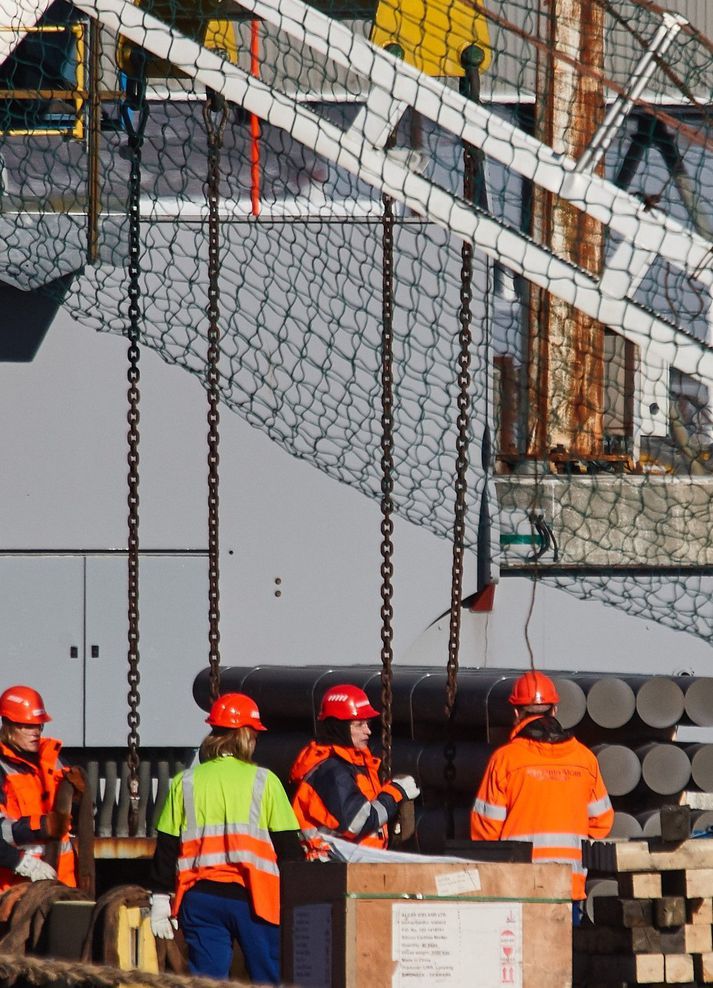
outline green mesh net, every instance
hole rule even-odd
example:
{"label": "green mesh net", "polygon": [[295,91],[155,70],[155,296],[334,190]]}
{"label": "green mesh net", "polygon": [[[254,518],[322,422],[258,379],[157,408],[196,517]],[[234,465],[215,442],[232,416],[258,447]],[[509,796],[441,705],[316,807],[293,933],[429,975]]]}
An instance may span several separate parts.
{"label": "green mesh net", "polygon": [[[395,199],[394,289],[394,507],[398,513],[448,539],[452,534],[458,405],[458,336],[463,320],[462,237],[472,238],[476,250],[472,278],[467,547],[492,556],[493,572],[525,574],[709,638],[710,632],[712,422],[710,316],[713,168],[710,162],[711,43],[693,27],[647,0],[414,4],[321,3],[317,9],[294,2],[234,4],[60,0],[36,8],[4,0],[0,113],[2,169],[0,281],[14,290],[57,298],[86,329],[126,334],[130,160],[126,129],[144,98],[149,108],[141,159],[141,336],[143,344],[198,377],[206,375],[207,323],[206,89],[220,90],[229,102],[221,162],[220,389],[222,402],[291,453],[371,497],[381,497],[381,352],[384,294],[382,192]],[[475,148],[474,190],[464,198],[464,139]],[[463,52],[483,63],[479,79],[458,69]],[[492,527],[484,530],[481,506],[486,491]],[[464,131],[471,105],[480,130]],[[432,73],[422,77],[408,63],[414,60]],[[387,40],[402,52],[384,54]]]}

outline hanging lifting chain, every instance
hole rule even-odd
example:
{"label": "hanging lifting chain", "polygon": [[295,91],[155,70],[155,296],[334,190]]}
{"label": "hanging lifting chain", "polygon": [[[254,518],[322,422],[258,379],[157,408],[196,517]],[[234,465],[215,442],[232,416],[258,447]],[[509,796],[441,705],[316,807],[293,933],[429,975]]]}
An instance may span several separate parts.
{"label": "hanging lifting chain", "polygon": [[203,112],[208,142],[208,164],[205,190],[208,203],[208,344],[206,364],[206,388],[208,399],[208,546],[209,568],[209,640],[210,696],[213,701],[220,695],[220,644],[219,547],[219,371],[220,348],[219,307],[220,251],[220,160],[227,114],[226,100],[216,92],[208,90],[203,108]]}
{"label": "hanging lifting chain", "polygon": [[139,681],[139,409],[140,395],[139,344],[142,315],[140,277],[141,273],[141,227],[140,206],[141,184],[141,156],[148,111],[142,82],[133,79],[121,108],[121,114],[127,134],[130,159],[128,214],[129,224],[128,305],[128,393],[128,452],[127,456],[128,470],[128,693],[128,751],[127,755],[129,802],[129,836],[135,836],[138,828],[139,796]]}
{"label": "hanging lifting chain", "polygon": [[382,273],[383,277],[382,296],[381,392],[382,398],[381,431],[381,537],[381,617],[382,621],[381,636],[382,767],[383,778],[390,779],[392,770],[392,710],[393,608],[392,604],[393,590],[393,540],[392,500],[393,490],[393,307],[394,275],[393,266],[394,226],[393,199],[386,194],[382,197],[383,209]]}
{"label": "hanging lifting chain", "polygon": [[[461,249],[461,274],[460,285],[458,377],[455,494],[451,594],[445,713],[447,717],[444,778],[446,789],[446,829],[448,839],[454,838],[454,785],[456,774],[455,761],[456,751],[453,723],[457,691],[465,535],[466,503],[470,429],[470,353],[472,341],[471,322],[473,247],[471,241],[463,241]],[[463,194],[466,201],[473,203],[475,191],[476,149],[464,142],[463,149]],[[474,70],[467,57],[476,46],[471,46],[464,52],[465,88],[470,98],[477,99],[478,80],[477,65]]]}
{"label": "hanging lifting chain", "polygon": [[[456,697],[463,570],[470,419],[470,351],[472,339],[471,327],[472,271],[473,246],[469,241],[464,241],[461,250],[461,283],[460,287],[458,376],[455,495],[450,621],[448,649],[446,715],[451,718]],[[474,157],[470,146],[464,146],[464,196],[471,202],[473,191]]]}

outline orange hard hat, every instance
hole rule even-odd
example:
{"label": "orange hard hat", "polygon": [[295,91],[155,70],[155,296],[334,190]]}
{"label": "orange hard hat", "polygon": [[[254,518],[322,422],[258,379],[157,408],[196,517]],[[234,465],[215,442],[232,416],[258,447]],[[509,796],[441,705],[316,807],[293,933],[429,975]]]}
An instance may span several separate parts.
{"label": "orange hard hat", "polygon": [[46,723],[52,719],[46,711],[42,697],[39,692],[30,687],[22,685],[16,685],[8,688],[0,696],[0,717],[16,723],[29,725]]}
{"label": "orange hard hat", "polygon": [[350,684],[341,684],[330,687],[323,696],[318,717],[319,721],[330,717],[340,720],[360,720],[378,717],[380,713],[372,707],[365,691],[360,688]]}
{"label": "orange hard hat", "polygon": [[554,704],[559,702],[559,696],[554,682],[546,675],[537,671],[528,671],[516,680],[508,700],[512,705],[521,706],[540,704]]}
{"label": "orange hard hat", "polygon": [[213,704],[206,721],[211,726],[237,729],[243,727],[250,727],[258,731],[267,730],[261,722],[259,710],[256,703],[247,695],[239,693],[228,693],[218,698]]}

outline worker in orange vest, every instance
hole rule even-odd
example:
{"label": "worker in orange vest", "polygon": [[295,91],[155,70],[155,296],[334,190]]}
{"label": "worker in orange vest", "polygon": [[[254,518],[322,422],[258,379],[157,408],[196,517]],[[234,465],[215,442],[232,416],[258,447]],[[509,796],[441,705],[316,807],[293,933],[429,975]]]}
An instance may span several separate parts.
{"label": "worker in orange vest", "polygon": [[532,862],[566,862],[572,867],[572,897],[574,901],[584,900],[586,872],[582,864],[582,839],[603,838],[610,834],[614,813],[594,754],[562,728],[556,717],[559,696],[552,680],[541,672],[529,671],[516,680],[509,699],[514,708],[515,724],[508,743],[496,750],[491,757],[476,796],[471,815],[471,839],[476,840],[516,840],[532,842]]}
{"label": "worker in orange vest", "polygon": [[[44,725],[51,720],[40,694],[32,688],[24,685],[14,685],[5,690],[0,697],[0,892],[20,882],[44,880],[58,880],[72,887],[77,887],[75,854],[70,840],[71,814],[57,812],[54,808],[58,788],[64,777],[76,771],[63,765],[60,759],[61,741],[43,736]],[[46,860],[51,846],[54,865]]]}
{"label": "worker in orange vest", "polygon": [[322,837],[331,835],[367,846],[386,849],[388,842],[388,825],[396,816],[402,800],[416,798],[421,792],[412,776],[398,776],[382,784],[379,773],[381,762],[369,749],[370,720],[379,716],[363,690],[351,684],[340,684],[329,688],[323,696],[318,717],[318,735],[299,754],[290,772],[290,782],[297,786],[292,804],[312,858],[323,857],[328,850]]}
{"label": "worker in orange vest", "polygon": [[172,940],[175,926],[180,925],[188,950],[190,972],[225,980],[230,973],[234,939],[240,943],[251,982],[277,984],[280,980],[280,883],[278,862],[304,859],[298,825],[282,784],[274,773],[252,762],[258,733],[265,730],[256,703],[243,693],[228,693],[214,701],[207,720],[212,732],[202,741],[198,764],[175,776],[157,822],[157,843],[151,870],[151,926],[156,937]]}

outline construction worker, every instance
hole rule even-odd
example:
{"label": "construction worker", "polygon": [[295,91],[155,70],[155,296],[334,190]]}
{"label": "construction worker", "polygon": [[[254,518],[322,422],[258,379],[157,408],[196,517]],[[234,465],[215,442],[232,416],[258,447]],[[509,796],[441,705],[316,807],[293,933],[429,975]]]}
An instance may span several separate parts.
{"label": "construction worker", "polygon": [[151,927],[156,937],[172,939],[175,926],[180,925],[188,950],[190,972],[225,980],[230,972],[234,940],[239,941],[251,982],[277,984],[280,980],[280,948],[279,933],[280,895],[278,861],[304,859],[297,822],[282,784],[272,772],[252,762],[258,732],[265,730],[255,701],[242,693],[228,693],[214,701],[206,722],[213,728],[200,747],[199,763],[175,776],[157,822],[157,843],[152,865]]}
{"label": "construction worker", "polygon": [[363,690],[351,684],[341,684],[330,687],[323,696],[318,716],[318,735],[299,754],[290,772],[290,782],[297,786],[292,804],[312,857],[323,857],[326,849],[322,836],[330,835],[368,846],[386,849],[388,842],[388,824],[396,817],[400,803],[405,799],[415,799],[420,791],[412,776],[398,776],[382,784],[379,773],[381,761],[369,751],[370,720],[379,716]]}
{"label": "construction worker", "polygon": [[509,742],[495,751],[489,761],[472,809],[470,837],[474,840],[519,840],[533,843],[532,860],[536,862],[567,862],[572,867],[572,898],[577,902],[585,898],[585,870],[582,865],[582,839],[607,837],[613,823],[614,813],[594,754],[562,728],[556,717],[559,696],[552,680],[540,672],[530,670],[516,680],[509,698],[514,708],[515,723]]}
{"label": "construction worker", "polygon": [[72,887],[77,887],[75,854],[70,841],[71,814],[57,812],[54,807],[58,790],[63,779],[75,771],[64,766],[60,759],[61,741],[42,736],[45,723],[51,721],[40,693],[25,685],[14,685],[5,690],[0,697],[0,892],[15,884],[28,881],[58,880]]}

